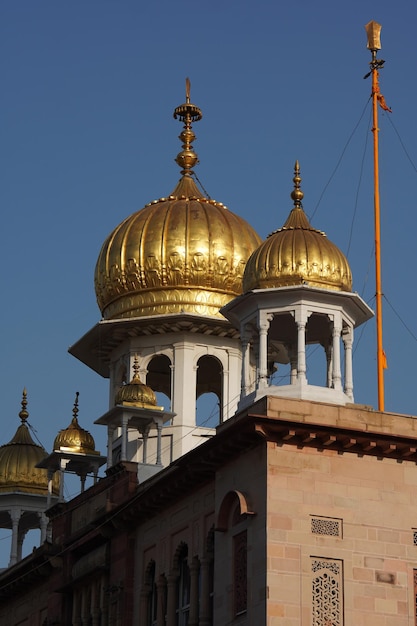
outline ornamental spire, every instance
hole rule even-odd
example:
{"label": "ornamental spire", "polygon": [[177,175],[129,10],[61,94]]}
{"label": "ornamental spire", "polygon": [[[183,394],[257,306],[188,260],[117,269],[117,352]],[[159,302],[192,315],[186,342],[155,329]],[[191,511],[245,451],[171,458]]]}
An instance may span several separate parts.
{"label": "ornamental spire", "polygon": [[73,408],[72,413],[73,413],[72,424],[74,425],[78,425],[78,418],[77,418],[79,410],[78,405],[79,392],[77,391],[75,395],[75,399]]}
{"label": "ornamental spire", "polygon": [[29,416],[29,414],[27,410],[27,391],[25,387],[23,390],[21,404],[22,409],[19,413],[19,417],[21,418],[23,424],[25,423]]}
{"label": "ornamental spire", "polygon": [[132,383],[141,383],[139,372],[140,367],[139,366],[138,356],[139,355],[135,354],[132,368],[133,370],[133,376],[131,382]]}
{"label": "ornamental spire", "polygon": [[190,102],[190,80],[186,77],[186,102],[175,109],[173,116],[177,119],[184,123],[184,127],[179,137],[182,142],[182,146],[183,150],[178,154],[175,160],[178,165],[182,168],[181,173],[184,176],[191,176],[193,173],[192,168],[199,162],[197,154],[194,152],[192,144],[196,137],[192,129],[192,123],[202,119],[202,112],[198,107]]}
{"label": "ornamental spire", "polygon": [[294,176],[293,180],[294,184],[294,188],[291,194],[291,197],[294,201],[294,208],[302,208],[302,201],[304,194],[301,189],[301,185],[300,166],[297,159],[294,166]]}

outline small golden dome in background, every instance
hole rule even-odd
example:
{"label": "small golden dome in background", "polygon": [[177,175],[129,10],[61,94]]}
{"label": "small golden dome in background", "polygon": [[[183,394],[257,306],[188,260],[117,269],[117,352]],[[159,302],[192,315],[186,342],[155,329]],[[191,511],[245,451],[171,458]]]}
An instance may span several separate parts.
{"label": "small golden dome in background", "polygon": [[[24,388],[21,402],[22,408],[19,414],[21,423],[11,441],[0,447],[0,493],[19,492],[40,495],[48,495],[48,479],[46,470],[34,467],[49,455],[44,448],[33,441],[26,423],[29,415],[27,408],[27,392]],[[53,492],[58,494],[59,482],[54,479]]]}
{"label": "small golden dome in background", "polygon": [[117,392],[115,399],[115,405],[125,405],[143,408],[156,409],[162,408],[157,406],[157,399],[154,391],[140,380],[139,373],[139,366],[137,357],[135,356],[133,367],[133,371],[134,373],[130,383],[121,386]]}
{"label": "small golden dome in background", "polygon": [[60,431],[55,439],[53,449],[55,451],[62,451],[75,453],[92,454],[97,455],[100,453],[95,450],[95,443],[94,439],[90,433],[79,425],[77,417],[78,413],[78,401],[79,393],[77,392],[74,404],[72,421],[68,427]]}
{"label": "small golden dome in background", "polygon": [[243,288],[244,292],[256,289],[264,289],[305,284],[315,287],[339,291],[352,291],[352,279],[350,267],[345,256],[336,245],[331,242],[322,231],[314,229],[310,224],[302,206],[303,193],[300,188],[301,179],[298,160],[295,165],[294,189],[291,195],[294,202],[294,207],[282,228],[272,233],[257,249],[251,256],[246,265],[243,281]]}
{"label": "small golden dome in background", "polygon": [[191,143],[195,138],[191,123],[201,119],[202,114],[199,108],[190,103],[189,82],[187,78],[186,89],[186,102],[175,109],[174,116],[185,124],[180,137],[183,149],[175,159],[181,168],[182,178],[170,196],[152,202],[123,221],[109,236],[103,245],[95,268],[95,287],[98,305],[105,319],[125,318],[183,312],[220,317],[219,309],[242,292],[242,278],[246,261],[261,241],[254,229],[243,219],[232,213],[222,204],[204,196],[192,178],[192,167],[199,161]]}

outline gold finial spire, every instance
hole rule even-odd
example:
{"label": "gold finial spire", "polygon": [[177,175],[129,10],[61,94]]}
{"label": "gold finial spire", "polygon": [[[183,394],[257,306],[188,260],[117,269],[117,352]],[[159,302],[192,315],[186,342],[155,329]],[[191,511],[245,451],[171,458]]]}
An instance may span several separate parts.
{"label": "gold finial spire", "polygon": [[294,201],[294,207],[302,208],[302,201],[304,194],[300,187],[301,183],[300,168],[298,160],[296,160],[294,168],[294,176],[293,180],[294,184],[294,188],[291,194],[291,197]]}
{"label": "gold finial spire", "polygon": [[79,410],[78,405],[79,392],[77,390],[75,397],[75,399],[73,409],[73,414],[72,423],[74,424],[78,423],[78,418],[77,418]]}
{"label": "gold finial spire", "polygon": [[181,173],[189,177],[193,173],[192,168],[199,162],[197,154],[194,152],[192,144],[196,137],[191,127],[192,123],[202,119],[202,112],[198,107],[190,102],[190,80],[186,77],[186,102],[175,109],[174,114],[174,118],[179,120],[184,123],[184,127],[179,137],[182,142],[182,146],[183,150],[178,154],[175,160],[178,165],[182,168]]}
{"label": "gold finial spire", "polygon": [[22,423],[25,423],[29,416],[29,414],[26,407],[27,407],[27,391],[25,387],[23,390],[21,404],[22,408],[19,414],[20,419],[21,417]]}
{"label": "gold finial spire", "polygon": [[132,367],[133,371],[133,377],[131,381],[133,384],[133,382],[137,382],[141,383],[139,372],[139,363],[137,354],[135,354],[134,358],[134,362]]}

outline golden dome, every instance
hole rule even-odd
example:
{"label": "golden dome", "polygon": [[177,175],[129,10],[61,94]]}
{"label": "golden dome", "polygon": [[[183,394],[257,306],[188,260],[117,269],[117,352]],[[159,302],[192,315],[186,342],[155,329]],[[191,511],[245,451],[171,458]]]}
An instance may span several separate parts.
{"label": "golden dome", "polygon": [[294,206],[283,227],[273,233],[260,245],[247,262],[243,280],[243,288],[244,292],[256,289],[264,289],[305,284],[316,287],[339,291],[352,291],[352,279],[350,267],[345,256],[335,244],[328,240],[324,232],[314,229],[310,224],[302,206],[303,193],[300,188],[301,179],[298,160],[295,165],[294,188],[291,196],[294,201]]}
{"label": "golden dome", "polygon": [[190,124],[201,119],[202,114],[199,108],[190,103],[189,83],[187,78],[186,103],[175,109],[174,116],[185,124],[180,137],[183,149],[175,158],[181,169],[182,177],[171,195],[152,202],[126,219],[111,233],[102,246],[95,269],[95,287],[98,304],[105,319],[125,318],[183,312],[220,317],[219,309],[242,292],[242,278],[246,261],[261,241],[254,229],[243,219],[232,213],[223,204],[204,196],[192,178],[192,167],[199,161],[191,143],[196,138]]}
{"label": "golden dome", "polygon": [[115,399],[115,405],[122,405],[133,406],[142,408],[157,409],[157,399],[154,391],[140,380],[139,373],[139,366],[137,357],[135,356],[133,367],[133,371],[134,373],[130,383],[121,386],[117,392]]}
{"label": "golden dome", "polygon": [[77,391],[73,411],[73,417],[69,426],[59,432],[55,439],[53,449],[55,451],[59,451],[75,453],[92,454],[97,455],[100,453],[95,450],[95,443],[94,439],[90,433],[79,425],[77,417],[78,411],[78,400],[79,394]]}
{"label": "golden dome", "polygon": [[[27,392],[24,388],[21,404],[22,408],[19,414],[21,423],[11,441],[0,447],[0,493],[18,492],[42,495],[48,495],[48,482],[47,471],[36,467],[37,463],[45,459],[48,455],[44,448],[33,441],[26,423],[29,415],[27,409]],[[53,492],[58,493],[58,484],[56,479],[53,484]]]}

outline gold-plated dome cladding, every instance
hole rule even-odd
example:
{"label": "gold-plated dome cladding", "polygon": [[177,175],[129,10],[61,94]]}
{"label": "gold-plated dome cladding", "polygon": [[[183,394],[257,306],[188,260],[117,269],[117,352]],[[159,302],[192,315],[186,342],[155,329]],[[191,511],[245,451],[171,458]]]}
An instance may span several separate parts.
{"label": "gold-plated dome cladding", "polygon": [[223,204],[204,198],[191,178],[183,177],[174,191],[169,197],[148,205],[122,222],[109,236],[102,246],[95,269],[95,288],[97,300],[104,319],[114,319],[185,313],[207,316],[221,317],[219,309],[242,292],[242,280],[245,264],[251,254],[262,242],[253,228],[243,219],[226,209]]}
{"label": "gold-plated dome cladding", "polygon": [[[231,212],[221,203],[205,197],[191,176],[191,169],[194,156],[189,160],[187,155],[180,159],[183,175],[172,193],[168,196],[155,200],[123,221],[109,236],[102,246],[95,269],[95,288],[97,300],[104,320],[184,313],[221,318],[219,310],[231,300],[242,293],[242,278],[246,261],[261,241],[254,229],[244,220]],[[191,121],[201,119],[201,111],[190,103],[189,84],[187,80],[186,85],[186,103],[176,109],[174,115],[186,122],[184,142],[186,152],[192,148],[188,141],[191,137]]]}
{"label": "gold-plated dome cladding", "polygon": [[124,405],[154,409],[158,408],[156,395],[152,389],[141,381],[139,374],[139,365],[137,355],[135,355],[133,366],[133,376],[130,383],[121,386],[117,392],[115,399],[115,405]]}
{"label": "gold-plated dome cladding", "polygon": [[266,239],[251,256],[246,265],[243,281],[243,288],[245,292],[254,289],[265,289],[304,284],[316,287],[339,291],[351,291],[352,287],[351,271],[347,259],[337,246],[327,239],[325,233],[314,228],[310,224],[302,206],[303,193],[300,187],[301,180],[298,160],[295,165],[294,186],[291,196],[294,202],[294,207],[290,213],[283,227],[272,233]]}
{"label": "gold-plated dome cladding", "polygon": [[[36,468],[36,465],[47,457],[47,453],[43,447],[34,442],[28,428],[27,421],[29,414],[27,410],[27,392],[24,388],[21,401],[22,409],[19,414],[21,422],[15,434],[9,443],[0,446],[0,493],[27,493],[45,496],[48,492],[48,481],[47,470]],[[59,482],[55,479],[53,483],[53,492],[57,495],[59,488]]]}
{"label": "gold-plated dome cladding", "polygon": [[78,402],[79,392],[76,392],[76,396],[73,409],[73,417],[71,423],[66,429],[62,429],[58,434],[55,439],[53,447],[54,451],[63,451],[76,453],[91,454],[97,455],[100,453],[95,450],[95,443],[94,439],[90,433],[79,425],[77,416],[79,411],[78,406]]}
{"label": "gold-plated dome cladding", "polygon": [[175,160],[178,165],[182,168],[181,173],[185,176],[190,176],[192,173],[192,168],[199,162],[197,154],[194,152],[192,144],[196,137],[190,125],[202,119],[202,112],[198,107],[190,102],[190,80],[186,77],[186,102],[175,109],[173,114],[174,118],[179,120],[184,123],[184,127],[179,137],[182,143],[183,150],[178,154]]}

